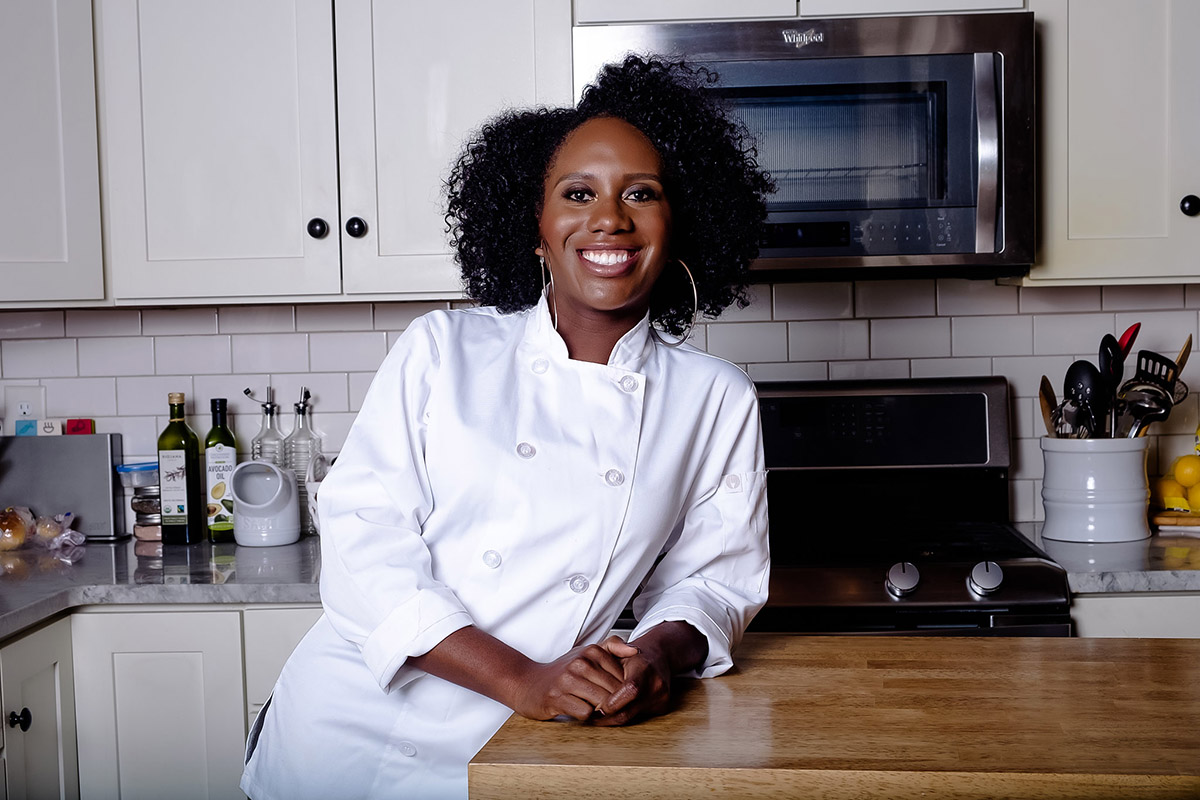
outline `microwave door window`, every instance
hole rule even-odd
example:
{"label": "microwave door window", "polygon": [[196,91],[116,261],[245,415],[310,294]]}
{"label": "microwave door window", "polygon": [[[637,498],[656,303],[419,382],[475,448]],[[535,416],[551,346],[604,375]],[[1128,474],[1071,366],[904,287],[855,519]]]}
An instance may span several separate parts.
{"label": "microwave door window", "polygon": [[945,133],[938,107],[943,104],[934,89],[833,95],[739,98],[733,106],[748,128],[759,137],[759,163],[771,173],[778,186],[769,206],[774,210],[811,210],[829,208],[906,207],[935,207],[945,202]]}
{"label": "microwave door window", "polygon": [[974,253],[976,249],[976,187],[975,60],[972,55],[944,54],[906,57],[809,59],[715,63],[720,78],[715,90],[757,138],[759,162],[772,174],[778,189],[768,200],[768,226],[759,252],[770,257],[826,255],[919,255],[927,253]]}

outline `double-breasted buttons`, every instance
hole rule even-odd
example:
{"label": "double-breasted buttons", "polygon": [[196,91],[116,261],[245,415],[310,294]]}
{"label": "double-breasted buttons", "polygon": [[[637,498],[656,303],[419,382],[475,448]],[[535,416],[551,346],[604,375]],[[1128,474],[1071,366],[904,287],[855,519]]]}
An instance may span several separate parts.
{"label": "double-breasted buttons", "polygon": [[568,584],[571,591],[577,594],[581,594],[587,591],[590,584],[586,577],[577,573],[569,579]]}
{"label": "double-breasted buttons", "polygon": [[482,558],[483,563],[488,567],[492,569],[498,568],[502,562],[502,558],[499,552],[494,550],[489,550],[483,553]]}
{"label": "double-breasted buttons", "polygon": [[398,751],[404,756],[409,757],[413,757],[417,754],[417,750],[414,744],[408,741],[402,741],[397,744]]}
{"label": "double-breasted buttons", "polygon": [[604,476],[605,481],[609,486],[616,487],[620,486],[623,484],[625,477],[621,471],[614,468],[607,471]]}
{"label": "double-breasted buttons", "polygon": [[740,488],[741,484],[741,480],[739,476],[735,474],[726,475],[725,481],[726,487],[730,490],[736,490]]}
{"label": "double-breasted buttons", "polygon": [[522,442],[517,445],[516,450],[517,454],[522,458],[527,459],[533,458],[536,454],[536,448],[528,442]]}
{"label": "double-breasted buttons", "polygon": [[622,390],[628,393],[636,391],[639,385],[638,379],[631,375],[626,375],[619,381],[619,385]]}
{"label": "double-breasted buttons", "polygon": [[548,371],[549,362],[546,358],[540,357],[534,360],[531,365],[532,371],[537,374],[543,374]]}

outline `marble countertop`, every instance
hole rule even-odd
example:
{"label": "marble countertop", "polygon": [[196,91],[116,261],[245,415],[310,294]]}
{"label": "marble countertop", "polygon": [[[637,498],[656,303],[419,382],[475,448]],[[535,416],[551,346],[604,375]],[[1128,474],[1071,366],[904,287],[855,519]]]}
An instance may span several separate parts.
{"label": "marble countertop", "polygon": [[128,540],[115,543],[89,543],[80,548],[81,556],[70,564],[37,547],[0,553],[0,640],[79,605],[107,604],[319,603],[319,538],[306,536],[294,544],[274,547],[245,547],[233,544],[214,545],[207,543],[164,547],[159,543]]}
{"label": "marble countertop", "polygon": [[1041,538],[1041,524],[1017,524],[1017,528],[1031,539],[1067,571],[1070,590],[1075,594],[1147,592],[1187,592],[1200,591],[1200,536],[1170,535],[1166,530],[1139,541],[1112,543],[1064,542]]}
{"label": "marble countertop", "polygon": [[[6,638],[53,616],[79,606],[104,604],[319,603],[320,540],[313,535],[291,545],[261,548],[203,543],[186,546],[167,546],[148,542],[88,543],[75,563],[66,563],[44,550],[30,548],[0,554],[0,639]],[[1158,535],[1136,542],[1097,544],[1062,542],[1040,539],[1040,524],[1023,524],[1016,526],[1067,570],[1070,589],[1077,594],[1137,592],[1200,592],[1200,536]]]}

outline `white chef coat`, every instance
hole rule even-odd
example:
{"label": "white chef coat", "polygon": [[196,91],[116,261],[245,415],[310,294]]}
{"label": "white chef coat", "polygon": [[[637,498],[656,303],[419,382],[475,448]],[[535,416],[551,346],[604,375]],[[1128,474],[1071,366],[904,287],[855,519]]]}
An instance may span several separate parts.
{"label": "white chef coat", "polygon": [[412,322],[381,365],[335,465],[320,488],[322,617],[290,657],[252,734],[242,787],[253,800],[305,798],[467,797],[466,764],[512,712],[506,706],[408,665],[458,628],[473,624],[541,663],[551,661],[578,644],[603,640],[638,586],[634,638],[664,620],[686,620],[708,639],[708,655],[697,676],[715,676],[731,667],[731,651],[766,597],[769,569],[764,465],[754,384],[735,366],[691,347],[668,348],[651,336],[646,318],[618,342],[607,365],[569,360],[543,299],[534,309],[506,316],[491,308],[433,312]]}

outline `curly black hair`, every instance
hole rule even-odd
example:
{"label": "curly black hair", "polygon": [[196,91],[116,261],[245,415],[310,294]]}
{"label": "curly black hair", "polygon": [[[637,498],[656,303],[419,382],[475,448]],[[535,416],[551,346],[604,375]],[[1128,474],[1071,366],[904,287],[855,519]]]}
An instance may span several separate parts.
{"label": "curly black hair", "polygon": [[[750,262],[756,257],[769,194],[774,188],[769,177],[758,165],[752,137],[706,89],[717,77],[702,67],[631,55],[623,63],[608,65],[584,91],[576,108],[508,111],[489,121],[468,141],[447,182],[447,228],[461,269],[467,296],[509,314],[536,304],[543,286],[535,249],[540,244],[539,221],[545,181],[553,159],[565,138],[584,122],[597,117],[617,117],[639,129],[655,147],[663,164],[664,189],[672,210],[671,256],[686,263],[696,283],[698,312],[713,318],[734,302],[745,308]],[[682,269],[667,269],[651,296],[651,322],[669,332],[680,336],[693,321],[693,290]]]}

